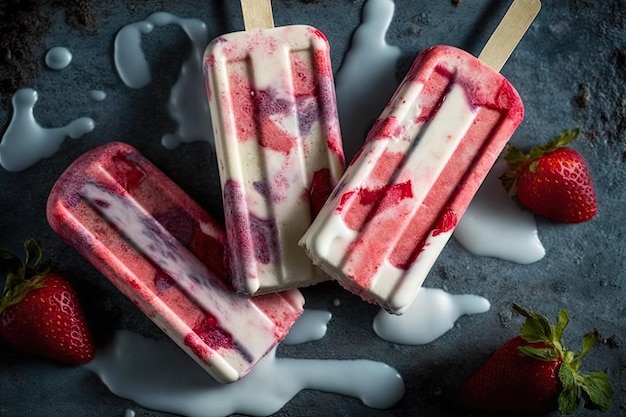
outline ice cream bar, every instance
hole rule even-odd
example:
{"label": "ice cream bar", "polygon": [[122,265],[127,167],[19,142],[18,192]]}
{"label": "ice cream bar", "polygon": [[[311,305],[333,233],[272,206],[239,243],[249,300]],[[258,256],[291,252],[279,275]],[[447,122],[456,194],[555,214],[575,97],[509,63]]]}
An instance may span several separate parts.
{"label": "ice cream bar", "polygon": [[51,191],[47,205],[47,218],[53,229],[88,260],[175,342],[218,381],[225,383],[237,380],[249,372],[256,362],[281,340],[303,310],[304,299],[297,289],[252,299],[235,292],[229,283],[224,230],[203,209],[133,147],[118,141],[91,150],[77,159],[59,178]]}
{"label": "ice cream bar", "polygon": [[[308,26],[261,27],[262,23],[251,26],[246,19],[247,30],[220,36],[208,45],[204,58],[206,85],[215,137],[215,143],[223,195],[227,237],[231,252],[231,270],[236,290],[253,295],[309,285],[330,278],[313,264],[298,243],[344,171],[344,159],[337,113],[332,70],[327,39],[320,31]],[[244,16],[259,16],[247,13],[244,3]]]}
{"label": "ice cream bar", "polygon": [[[345,287],[368,301],[378,303],[391,313],[400,314],[409,306],[474,195],[504,146],[523,118],[524,109],[521,99],[509,81],[484,62],[461,50],[450,46],[434,46],[420,53],[407,75],[369,133],[364,144],[322,210],[300,242],[314,261]],[[493,59],[494,67],[500,61]]]}

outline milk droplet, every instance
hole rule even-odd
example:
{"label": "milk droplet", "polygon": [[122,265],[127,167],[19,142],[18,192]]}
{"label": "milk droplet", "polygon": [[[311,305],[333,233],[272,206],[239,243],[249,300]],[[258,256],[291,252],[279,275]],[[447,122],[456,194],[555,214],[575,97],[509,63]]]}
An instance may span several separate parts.
{"label": "milk droplet", "polygon": [[67,48],[63,47],[53,47],[46,53],[45,58],[45,62],[47,66],[51,69],[56,70],[61,70],[67,67],[71,63],[72,59],[72,53]]}
{"label": "milk droplet", "polygon": [[101,90],[91,90],[90,92],[89,90],[90,97],[94,100],[99,102],[104,100],[105,98],[106,100],[106,92],[105,92]]}

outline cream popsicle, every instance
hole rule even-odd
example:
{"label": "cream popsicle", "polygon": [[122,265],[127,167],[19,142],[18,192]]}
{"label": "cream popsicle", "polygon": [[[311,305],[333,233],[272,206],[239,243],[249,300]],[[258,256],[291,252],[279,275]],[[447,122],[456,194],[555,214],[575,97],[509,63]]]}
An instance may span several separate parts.
{"label": "cream popsicle", "polygon": [[420,53],[405,78],[369,133],[364,144],[315,221],[300,241],[312,259],[345,287],[368,301],[378,303],[391,313],[400,314],[409,306],[480,185],[506,143],[523,118],[523,104],[515,89],[498,71],[538,12],[540,3],[536,0],[516,0],[482,54],[493,67],[461,50],[450,46],[434,46]]}
{"label": "cream popsicle", "polygon": [[232,255],[231,269],[236,290],[253,295],[309,285],[330,278],[313,264],[298,243],[344,171],[344,159],[338,120],[328,42],[320,31],[308,26],[273,27],[270,3],[266,1],[242,1],[246,31],[226,34],[212,41],[206,49],[204,60],[207,92],[211,111],[224,204],[227,236]]}
{"label": "cream popsicle", "polygon": [[171,180],[130,145],[114,142],[92,150],[77,159],[59,178],[51,191],[47,205],[47,218],[53,229],[88,260],[176,343],[218,381],[225,383],[240,379],[270,350],[284,337],[303,309],[304,300],[298,289],[251,299],[234,292],[227,276],[225,234],[221,227]]}

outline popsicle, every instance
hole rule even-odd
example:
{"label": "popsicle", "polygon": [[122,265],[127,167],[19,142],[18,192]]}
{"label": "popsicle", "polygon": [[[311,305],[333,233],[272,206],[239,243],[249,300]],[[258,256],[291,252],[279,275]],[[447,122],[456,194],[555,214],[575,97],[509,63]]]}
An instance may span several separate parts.
{"label": "popsicle", "polygon": [[317,217],[300,242],[314,262],[345,287],[370,302],[379,304],[392,314],[400,314],[408,308],[484,178],[504,146],[522,120],[524,112],[522,101],[513,86],[498,72],[538,12],[540,5],[538,0],[517,0],[513,4],[478,59],[464,51],[450,46],[437,46],[426,49],[418,55],[407,75],[369,133],[364,144]]}
{"label": "popsicle", "polygon": [[298,25],[274,27],[270,0],[241,0],[246,30],[219,36],[208,45],[204,57],[206,88],[210,106],[224,205],[227,238],[231,251],[231,269],[235,289],[254,295],[310,285],[330,278],[314,266],[298,242],[327,198],[345,169],[345,164],[338,119],[328,41],[320,31],[312,27]]}
{"label": "popsicle", "polygon": [[229,284],[225,233],[220,225],[163,173],[130,145],[114,142],[90,151],[77,159],[57,180],[47,201],[47,217],[51,226],[65,242],[72,246],[88,260],[179,346],[214,378],[223,383],[235,381],[247,374],[256,363],[284,337],[303,309],[304,300],[298,289],[251,299],[235,292]]}

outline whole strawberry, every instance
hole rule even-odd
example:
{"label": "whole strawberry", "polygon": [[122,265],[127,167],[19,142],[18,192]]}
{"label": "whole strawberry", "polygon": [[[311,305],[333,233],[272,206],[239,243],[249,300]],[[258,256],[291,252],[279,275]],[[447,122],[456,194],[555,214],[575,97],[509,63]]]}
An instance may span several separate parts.
{"label": "whole strawberry", "polygon": [[588,167],[583,157],[575,150],[566,146],[579,134],[579,129],[565,130],[561,136],[555,138],[543,146],[533,147],[527,155],[518,148],[510,144],[505,155],[505,159],[513,168],[501,177],[503,184],[508,191],[514,191],[517,197],[522,204],[535,213],[556,221],[570,223],[580,223],[591,219],[597,214],[598,208],[595,192],[591,179]]}
{"label": "whole strawberry", "polygon": [[94,347],[75,291],[65,279],[59,275],[51,272],[49,267],[41,264],[41,248],[34,239],[27,239],[24,245],[26,257],[24,262],[8,250],[0,249],[0,261],[9,266],[9,271],[0,303],[0,336],[17,349],[63,363],[77,365],[87,363],[94,358]]}
{"label": "whole strawberry", "polygon": [[612,398],[612,387],[605,372],[598,372],[586,374],[580,373],[581,360],[597,342],[599,336],[596,331],[584,335],[581,353],[571,352],[562,346],[561,338],[570,318],[565,310],[560,310],[556,325],[550,323],[544,316],[527,311],[514,304],[514,309],[526,318],[520,330],[520,335],[512,339],[499,348],[477,372],[468,380],[461,397],[461,403],[465,408],[492,412],[530,413],[545,413],[556,411],[566,415],[572,414],[583,400],[586,408],[607,411],[610,406]]}

